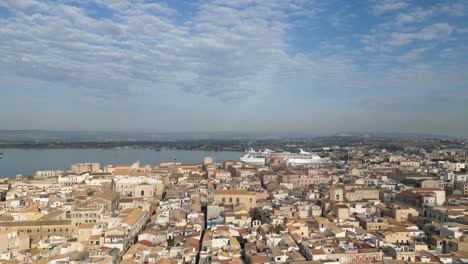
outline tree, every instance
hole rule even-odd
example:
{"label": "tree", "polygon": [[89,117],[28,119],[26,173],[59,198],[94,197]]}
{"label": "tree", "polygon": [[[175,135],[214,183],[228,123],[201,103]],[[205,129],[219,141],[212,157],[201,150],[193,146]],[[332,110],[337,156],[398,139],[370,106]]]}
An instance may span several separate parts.
{"label": "tree", "polygon": [[262,210],[258,208],[254,208],[252,212],[252,220],[258,220],[262,221],[263,219],[263,212]]}
{"label": "tree", "polygon": [[283,225],[276,225],[274,228],[274,232],[278,234],[286,229],[284,227]]}
{"label": "tree", "polygon": [[172,246],[170,247],[174,246],[174,238],[171,238],[167,240],[168,246]]}

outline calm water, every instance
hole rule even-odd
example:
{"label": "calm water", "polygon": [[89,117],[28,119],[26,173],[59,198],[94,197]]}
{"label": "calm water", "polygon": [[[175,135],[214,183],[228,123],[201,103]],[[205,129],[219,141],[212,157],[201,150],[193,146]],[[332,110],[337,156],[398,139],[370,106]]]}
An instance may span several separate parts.
{"label": "calm water", "polygon": [[75,163],[92,162],[99,162],[101,167],[111,164],[131,164],[139,159],[141,165],[151,164],[155,165],[165,161],[173,161],[190,163],[191,162],[202,162],[205,156],[210,156],[214,158],[216,162],[221,162],[227,160],[238,160],[243,153],[239,152],[192,151],[188,150],[173,150],[163,149],[158,151],[147,149],[0,149],[3,154],[3,159],[0,159],[0,178],[5,177],[15,177],[17,174],[30,175],[34,174],[37,170],[62,169],[69,169],[71,165]]}

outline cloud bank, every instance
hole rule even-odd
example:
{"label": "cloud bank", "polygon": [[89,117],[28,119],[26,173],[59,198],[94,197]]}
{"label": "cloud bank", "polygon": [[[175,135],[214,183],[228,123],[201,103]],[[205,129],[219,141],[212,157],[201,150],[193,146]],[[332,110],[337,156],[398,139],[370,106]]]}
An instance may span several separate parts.
{"label": "cloud bank", "polygon": [[[54,100],[67,100],[71,94],[84,100],[88,97],[101,98],[114,115],[122,114],[115,101],[129,108],[136,101],[141,102],[140,113],[148,117],[156,108],[142,106],[152,98],[158,98],[158,111],[178,118],[184,115],[209,113],[211,109],[206,104],[218,107],[219,115],[231,115],[240,130],[285,129],[263,121],[264,112],[256,113],[254,106],[267,111],[295,129],[315,131],[320,125],[327,131],[353,129],[365,124],[369,130],[394,129],[383,121],[370,125],[368,120],[391,115],[390,109],[372,103],[406,97],[432,102],[430,98],[448,98],[444,104],[457,106],[461,101],[452,99],[454,93],[466,98],[467,69],[466,46],[466,3],[454,1],[449,3],[427,2],[423,5],[405,1],[362,1],[361,6],[331,2],[292,0],[265,0],[174,2],[133,0],[115,1],[109,0],[71,1],[8,0],[0,2],[0,88],[5,91],[4,100],[18,100],[18,93],[30,92],[43,95],[45,105]],[[409,100],[401,100],[409,120],[426,119],[419,111],[413,111]],[[206,124],[196,125],[194,121],[186,126],[168,124],[169,129],[214,129]],[[98,127],[107,128],[103,120],[112,117],[104,114],[91,123]],[[23,121],[12,121],[12,117],[3,120],[12,127],[27,127]],[[134,121],[129,126],[145,129],[154,127]],[[178,112],[168,110],[172,104],[180,104]],[[448,128],[436,128],[447,133],[459,133]],[[228,122],[218,124],[222,129],[231,128]],[[25,116],[28,112],[19,113],[9,109],[12,115]],[[435,116],[442,117],[450,112],[441,110]],[[409,130],[427,130],[426,124]],[[315,125],[306,124],[308,119],[317,120]],[[430,111],[430,105],[415,104]],[[68,122],[58,119],[58,128]],[[49,95],[58,90],[59,99]],[[460,108],[457,113],[465,114],[468,110]],[[367,114],[370,107],[375,115]],[[158,118],[162,122],[170,119]]]}

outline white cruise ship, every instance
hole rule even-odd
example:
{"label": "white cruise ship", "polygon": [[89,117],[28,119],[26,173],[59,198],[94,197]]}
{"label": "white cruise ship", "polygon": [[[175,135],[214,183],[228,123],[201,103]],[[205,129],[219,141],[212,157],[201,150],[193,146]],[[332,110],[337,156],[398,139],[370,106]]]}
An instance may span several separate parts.
{"label": "white cruise ship", "polygon": [[277,156],[283,158],[287,164],[292,165],[302,165],[322,163],[323,159],[319,156],[313,153],[306,152],[301,149],[299,153],[283,152],[277,152],[267,149],[263,151],[256,151],[251,148],[242,156],[240,157],[240,161],[248,163],[259,164],[265,164],[266,158],[272,156]]}

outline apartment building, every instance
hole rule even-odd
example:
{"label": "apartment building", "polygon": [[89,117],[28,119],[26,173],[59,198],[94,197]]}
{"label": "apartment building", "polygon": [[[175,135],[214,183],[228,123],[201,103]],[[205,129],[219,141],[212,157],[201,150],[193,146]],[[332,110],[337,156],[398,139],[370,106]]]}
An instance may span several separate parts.
{"label": "apartment building", "polygon": [[255,192],[251,192],[244,190],[216,190],[214,196],[214,201],[216,204],[233,205],[237,204],[241,204],[245,205],[248,209],[255,207],[256,203],[256,196]]}

